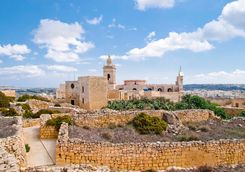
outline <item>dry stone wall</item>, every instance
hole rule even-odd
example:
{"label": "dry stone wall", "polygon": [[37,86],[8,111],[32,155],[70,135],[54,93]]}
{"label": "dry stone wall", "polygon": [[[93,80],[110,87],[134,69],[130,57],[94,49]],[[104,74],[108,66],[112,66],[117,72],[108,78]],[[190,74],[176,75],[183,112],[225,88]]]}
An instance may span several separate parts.
{"label": "dry stone wall", "polygon": [[16,134],[12,136],[5,138],[1,138],[0,141],[0,146],[4,147],[4,148],[8,153],[12,154],[16,157],[18,164],[22,167],[24,167],[26,164],[26,153],[24,147],[24,141],[22,125],[22,121],[21,117],[17,117],[18,121],[16,126],[17,130]]}
{"label": "dry stone wall", "polygon": [[17,161],[14,155],[10,154],[4,150],[4,148],[0,146],[0,171],[3,172],[17,172],[19,171],[19,167],[17,163]]}
{"label": "dry stone wall", "polygon": [[23,119],[23,128],[33,127],[34,126],[40,126],[40,119],[38,118],[36,119]]}
{"label": "dry stone wall", "polygon": [[56,165],[77,164],[82,164],[103,165],[107,166],[113,170],[138,170],[159,169],[163,170],[173,166],[187,168],[207,165],[207,166],[230,165],[241,164],[245,163],[245,140],[223,140],[204,142],[200,141],[186,142],[165,142],[143,143],[125,143],[115,144],[107,142],[97,143],[92,143],[77,139],[73,139],[69,138],[68,128],[68,124],[62,124],[59,135],[56,147]]}
{"label": "dry stone wall", "polygon": [[118,125],[120,124],[122,125],[126,124],[132,120],[136,115],[143,112],[153,116],[156,116],[162,118],[164,113],[165,114],[174,114],[181,122],[185,122],[192,121],[190,122],[197,121],[195,122],[207,120],[211,118],[217,118],[212,111],[208,110],[202,110],[194,109],[192,110],[183,110],[170,112],[165,110],[152,110],[132,111],[120,111],[106,110],[102,110],[98,112],[89,113],[81,114],[74,116],[76,125],[81,126],[86,126],[98,128],[102,127],[106,127],[111,123]]}

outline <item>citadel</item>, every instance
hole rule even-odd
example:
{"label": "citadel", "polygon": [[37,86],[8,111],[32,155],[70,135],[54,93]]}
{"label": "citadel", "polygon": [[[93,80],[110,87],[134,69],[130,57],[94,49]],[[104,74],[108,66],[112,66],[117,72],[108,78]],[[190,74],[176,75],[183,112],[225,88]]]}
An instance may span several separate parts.
{"label": "citadel", "polygon": [[79,77],[77,81],[67,81],[58,88],[56,92],[56,98],[61,99],[70,104],[79,106],[85,109],[99,109],[106,106],[109,101],[122,100],[126,100],[146,98],[154,98],[163,97],[172,101],[176,102],[180,101],[180,100],[183,95],[183,80],[184,76],[180,68],[175,84],[149,84],[144,80],[125,80],[123,84],[117,85],[116,78],[117,74],[117,70],[115,65],[114,65],[110,56],[108,56],[106,63],[103,68],[103,76],[83,76]]}

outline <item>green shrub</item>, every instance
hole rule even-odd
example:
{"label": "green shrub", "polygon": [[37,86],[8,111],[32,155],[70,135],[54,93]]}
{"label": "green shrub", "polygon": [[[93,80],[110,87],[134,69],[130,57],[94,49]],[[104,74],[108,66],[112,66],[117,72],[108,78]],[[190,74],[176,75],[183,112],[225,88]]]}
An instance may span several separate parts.
{"label": "green shrub", "polygon": [[0,107],[3,107],[8,108],[10,104],[10,101],[8,97],[6,97],[4,93],[0,92]]}
{"label": "green shrub", "polygon": [[56,107],[61,107],[61,105],[57,103],[53,106]]}
{"label": "green shrub", "polygon": [[34,95],[30,95],[26,94],[21,96],[16,100],[20,102],[25,102],[27,100],[32,99],[36,99],[37,100],[49,102],[50,101],[46,98],[41,96]]}
{"label": "green shrub", "polygon": [[241,117],[245,117],[245,110],[244,110],[238,115]]}
{"label": "green shrub", "polygon": [[25,144],[25,149],[27,153],[30,151],[30,147],[29,144]]}
{"label": "green shrub", "polygon": [[25,111],[31,111],[31,106],[30,108],[29,104],[21,104],[22,109]]}
{"label": "green shrub", "polygon": [[32,118],[41,118],[39,117],[43,114],[53,114],[60,113],[60,111],[54,110],[44,109],[42,109],[40,110],[32,116],[34,117]]}
{"label": "green shrub", "polygon": [[68,125],[72,125],[74,123],[71,117],[67,115],[63,116],[60,116],[55,118],[49,119],[46,123],[46,125],[50,126],[54,126],[58,131],[60,127],[63,122],[67,123]]}
{"label": "green shrub", "polygon": [[141,134],[160,134],[164,131],[165,131],[167,127],[167,123],[163,120],[157,117],[153,117],[148,115],[144,113],[139,113],[132,121],[132,123],[135,129]]}
{"label": "green shrub", "polygon": [[28,111],[28,110],[24,112],[23,115],[24,118],[35,118],[33,112],[32,111]]}
{"label": "green shrub", "polygon": [[180,141],[195,141],[199,140],[199,138],[197,134],[193,133],[191,134],[185,134],[177,136],[177,140]]}
{"label": "green shrub", "polygon": [[0,111],[2,111],[2,115],[5,116],[19,116],[19,115],[14,108],[11,108],[7,109],[5,108]]}

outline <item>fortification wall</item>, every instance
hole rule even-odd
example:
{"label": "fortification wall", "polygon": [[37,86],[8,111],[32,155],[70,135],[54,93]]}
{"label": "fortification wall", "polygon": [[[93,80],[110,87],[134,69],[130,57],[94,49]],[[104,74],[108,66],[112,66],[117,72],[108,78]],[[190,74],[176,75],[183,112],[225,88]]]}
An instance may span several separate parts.
{"label": "fortification wall", "polygon": [[131,170],[166,169],[172,166],[187,168],[191,167],[207,165],[209,166],[228,165],[240,164],[245,163],[245,140],[223,140],[204,142],[200,141],[190,142],[173,142],[137,143],[125,143],[115,144],[107,142],[99,143],[91,143],[78,139],[69,138],[68,128],[68,124],[62,124],[59,134],[58,141],[56,147],[56,165],[75,164],[84,164],[101,165],[105,165],[109,167],[113,170]]}

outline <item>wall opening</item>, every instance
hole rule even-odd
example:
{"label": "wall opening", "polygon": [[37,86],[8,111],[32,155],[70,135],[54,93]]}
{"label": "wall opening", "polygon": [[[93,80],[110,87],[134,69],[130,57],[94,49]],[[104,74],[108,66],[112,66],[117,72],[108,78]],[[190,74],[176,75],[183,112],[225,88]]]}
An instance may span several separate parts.
{"label": "wall opening", "polygon": [[134,88],[132,89],[135,91],[138,89]]}
{"label": "wall opening", "polygon": [[169,92],[173,92],[174,91],[170,88],[169,87],[167,91]]}
{"label": "wall opening", "polygon": [[75,100],[71,100],[71,104],[74,105],[75,105]]}
{"label": "wall opening", "polygon": [[110,80],[111,77],[110,74],[107,74],[107,80]]}
{"label": "wall opening", "polygon": [[86,103],[85,102],[84,98],[82,98],[82,104]]}
{"label": "wall opening", "polygon": [[162,92],[162,89],[160,88],[157,89],[159,90],[157,91]]}
{"label": "wall opening", "polygon": [[82,86],[82,93],[84,93],[84,86]]}

